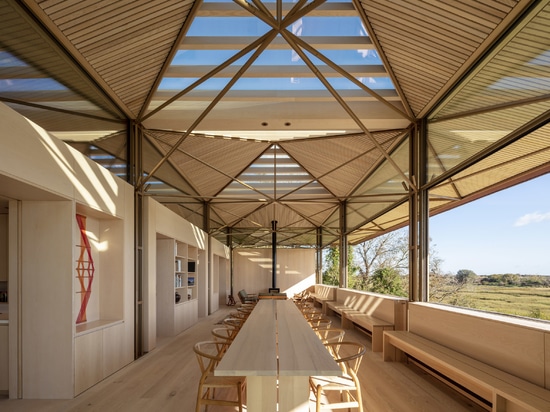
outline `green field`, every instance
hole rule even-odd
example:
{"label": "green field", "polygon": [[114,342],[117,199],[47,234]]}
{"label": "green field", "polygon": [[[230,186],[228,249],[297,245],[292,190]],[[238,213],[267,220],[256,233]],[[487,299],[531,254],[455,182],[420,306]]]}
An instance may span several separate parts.
{"label": "green field", "polygon": [[550,320],[550,288],[536,287],[494,286],[476,285],[474,284],[460,290],[453,296],[441,302],[474,309],[508,314],[546,320]]}

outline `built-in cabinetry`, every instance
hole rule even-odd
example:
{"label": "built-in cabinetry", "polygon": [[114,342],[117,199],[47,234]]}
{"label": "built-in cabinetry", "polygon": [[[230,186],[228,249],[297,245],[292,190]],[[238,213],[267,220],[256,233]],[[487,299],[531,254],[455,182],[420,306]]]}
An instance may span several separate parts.
{"label": "built-in cabinetry", "polygon": [[[8,282],[9,301],[8,342],[8,362],[5,350],[0,353],[0,369],[8,371],[9,397],[28,399],[70,399],[132,361],[135,354],[134,335],[135,315],[134,276],[135,253],[134,220],[134,187],[0,103],[0,116],[10,129],[0,137],[4,150],[0,150],[0,196],[9,198],[8,225],[7,252],[0,252],[0,280]],[[0,340],[5,342],[6,326],[1,327]],[[4,250],[5,238],[0,235],[0,249]],[[77,215],[85,219],[85,225],[79,223]],[[4,387],[3,376],[0,380],[0,387]]]}
{"label": "built-in cabinetry", "polygon": [[198,296],[197,291],[197,248],[175,240],[175,273],[174,277],[175,291],[175,303],[178,304],[186,301],[197,299]]}
{"label": "built-in cabinetry", "polygon": [[131,354],[124,350],[126,346],[124,318],[124,291],[123,262],[124,226],[122,220],[104,214],[93,213],[87,208],[77,206],[75,244],[75,259],[73,313],[75,325],[75,394],[79,394],[132,361]]}
{"label": "built-in cabinetry", "polygon": [[198,321],[198,289],[199,279],[198,272],[199,259],[197,247],[188,244],[175,239],[158,235],[157,240],[157,332],[158,336],[175,336]]}
{"label": "built-in cabinetry", "polygon": [[70,201],[23,201],[21,209],[21,254],[26,258],[22,267],[22,341],[22,362],[23,398],[72,398],[132,361],[133,355],[131,304],[133,281],[131,261],[127,261],[124,245],[131,245],[132,229],[131,222]]}

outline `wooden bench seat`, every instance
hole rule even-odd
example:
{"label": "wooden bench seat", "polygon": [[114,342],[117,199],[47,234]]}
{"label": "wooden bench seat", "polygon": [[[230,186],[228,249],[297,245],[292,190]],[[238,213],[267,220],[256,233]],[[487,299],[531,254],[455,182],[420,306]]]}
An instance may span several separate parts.
{"label": "wooden bench seat", "polygon": [[329,302],[336,301],[336,292],[338,288],[333,286],[323,285],[316,284],[314,291],[310,293],[310,297],[313,299],[315,305],[316,302],[321,308],[323,314],[327,315],[327,308],[326,304]]}
{"label": "wooden bench seat", "polygon": [[352,307],[337,301],[327,301],[326,304],[327,311],[326,315],[333,315],[335,314],[341,316],[343,312],[352,311],[359,313],[360,313],[358,310]]}
{"label": "wooden bench seat", "polygon": [[407,331],[383,331],[383,361],[402,361],[406,359],[405,353],[440,373],[453,382],[476,394],[491,404],[493,412],[516,411],[550,411],[550,391],[540,386],[534,384],[434,342]]}
{"label": "wooden bench seat", "polygon": [[373,316],[354,311],[344,311],[341,318],[341,327],[344,329],[351,329],[355,325],[356,325],[366,330],[370,333],[372,340],[372,352],[383,352],[383,332],[386,330],[394,330],[394,324],[380,319]]}
{"label": "wooden bench seat", "polygon": [[407,303],[406,299],[367,292],[348,289],[338,289],[336,295],[337,299],[334,301],[329,301],[325,302],[326,314],[329,315],[339,316],[341,320],[341,328],[346,329],[357,327],[371,335],[373,352],[382,352],[383,348],[383,334],[384,330],[401,330],[406,328],[406,313]]}

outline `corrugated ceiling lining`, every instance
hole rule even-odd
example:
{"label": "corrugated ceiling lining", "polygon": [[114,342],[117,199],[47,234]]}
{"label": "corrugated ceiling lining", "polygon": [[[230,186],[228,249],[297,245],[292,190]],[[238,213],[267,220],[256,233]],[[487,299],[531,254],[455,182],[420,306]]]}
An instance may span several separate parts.
{"label": "corrugated ceiling lining", "polygon": [[259,207],[263,205],[259,202],[232,202],[224,203],[218,199],[213,201],[210,207],[218,215],[225,225],[233,226],[242,219],[243,219],[249,222],[243,225],[247,227],[255,225],[249,220],[249,215],[255,211]]}
{"label": "corrugated ceiling lining", "polygon": [[475,165],[454,176],[452,180],[463,197],[495,185],[501,182],[528,172],[533,169],[550,162],[550,126],[546,126],[532,133],[518,141],[514,142],[495,154],[479,162]]}
{"label": "corrugated ceiling lining", "polygon": [[311,173],[314,177],[318,178],[338,168],[344,163],[374,148],[374,144],[369,138],[364,135],[352,135],[348,136],[344,136],[309,139],[305,139],[287,142],[283,141],[279,143],[282,148],[299,163]]}
{"label": "corrugated ceiling lining", "polygon": [[324,227],[327,228],[332,228],[336,231],[340,226],[340,208],[336,208],[332,214],[325,220]]}
{"label": "corrugated ceiling lining", "polygon": [[73,0],[59,4],[46,1],[37,1],[46,14],[59,28],[66,38],[126,105],[137,117],[182,28],[193,2],[176,0],[152,2],[148,0],[119,0],[115,2],[105,0],[98,3],[92,3]]}
{"label": "corrugated ceiling lining", "polygon": [[[200,195],[208,197],[215,196],[235,178],[270,145],[266,142],[243,141],[236,139],[211,138],[202,136],[189,135],[180,145],[178,149],[170,156],[169,160],[178,167],[183,176],[191,182]],[[165,154],[182,138],[182,133],[176,133],[155,131],[146,133],[153,137],[163,148]]]}
{"label": "corrugated ceiling lining", "polygon": [[414,113],[418,115],[471,56],[497,25],[512,8],[503,9],[501,3],[492,1],[486,2],[493,10],[481,6],[464,9],[458,3],[420,3],[416,1],[392,2],[378,1],[361,2],[374,31],[374,34],[381,44],[382,52],[387,58]]}
{"label": "corrugated ceiling lining", "polygon": [[513,132],[538,116],[550,110],[550,101],[513,107],[445,121],[429,123],[429,143],[439,156],[439,160],[443,165],[445,170],[433,168],[429,170],[429,175],[433,178],[437,176],[442,172],[450,170],[477,153]]}
{"label": "corrugated ceiling lining", "polygon": [[[333,189],[337,196],[346,197],[355,192],[356,187],[374,171],[376,167],[381,167],[386,160],[384,154],[377,148],[373,148],[371,151],[352,162],[345,164],[333,172],[324,177],[321,181],[329,187]],[[384,141],[378,141],[382,148],[388,154],[397,140],[393,136]],[[348,185],[341,185],[340,180],[346,181],[347,176]],[[377,140],[380,140],[377,135]]]}
{"label": "corrugated ceiling lining", "polygon": [[315,226],[322,226],[325,222],[328,217],[338,208],[338,204],[332,203],[328,203],[320,201],[314,202],[305,202],[301,203],[291,202],[284,202],[291,208],[301,215],[306,216],[309,220],[313,222]]}
{"label": "corrugated ceiling lining", "polygon": [[[197,196],[202,195],[197,190],[185,177],[182,173],[180,168],[175,164],[172,156],[166,160],[163,159],[166,153],[172,148],[173,144],[167,144],[165,141],[167,137],[162,132],[145,130],[143,135],[147,138],[142,145],[143,157],[143,170],[150,174],[153,169],[157,168],[153,177],[171,186],[175,189],[171,194],[178,194],[178,190],[182,193]],[[173,134],[169,134],[171,138],[175,139],[177,137]],[[164,186],[162,190],[168,190]],[[154,189],[150,191],[154,194]]]}
{"label": "corrugated ceiling lining", "polygon": [[256,159],[261,153],[269,147],[269,143],[263,142],[244,141],[235,139],[229,140],[190,135],[181,145],[179,150],[190,156],[182,156],[181,161],[175,160],[187,178],[192,180],[201,193],[211,197],[217,195],[246,169],[250,163]]}
{"label": "corrugated ceiling lining", "polygon": [[[282,147],[334,195],[341,197],[348,196],[353,189],[383,157],[382,153],[377,149],[371,138],[365,135],[353,135],[320,139],[308,141],[281,143]],[[385,150],[389,150],[400,131],[381,133],[374,133],[373,137]]]}
{"label": "corrugated ceiling lining", "polygon": [[[6,104],[23,116],[37,124],[52,134],[63,138],[63,140],[81,140],[81,130],[94,132],[98,131],[102,132],[119,130],[126,126],[124,121],[116,122],[83,116],[82,113],[89,113],[89,110],[72,111],[71,113],[39,108],[22,104],[18,104],[6,102]],[[18,93],[14,97],[18,100],[34,103],[42,105],[44,102],[48,107],[66,106],[55,101],[59,98],[52,96],[46,96],[48,93],[40,93],[30,96],[33,92],[26,92],[24,93]],[[3,97],[12,98],[10,94],[4,92]],[[73,101],[73,108],[78,108],[78,103]]]}
{"label": "corrugated ceiling lining", "polygon": [[385,231],[397,229],[405,226],[408,224],[409,216],[409,205],[407,201],[370,222],[362,226],[354,233],[347,234],[349,243],[354,245],[366,240],[380,235]]}
{"label": "corrugated ceiling lining", "polygon": [[284,242],[284,245],[288,247],[302,247],[310,245],[315,247],[317,239],[317,235],[315,231],[309,231],[304,234],[300,234],[296,235],[289,239]]}
{"label": "corrugated ceiling lining", "polygon": [[409,141],[405,140],[402,144],[391,153],[392,163],[387,160],[379,167],[353,192],[353,196],[362,196],[382,194],[387,194],[392,195],[405,192],[403,185],[407,183],[405,177],[409,177],[409,153],[408,151]]}
{"label": "corrugated ceiling lining", "polygon": [[[249,216],[249,220],[260,223],[261,227],[267,228],[271,227],[271,221],[277,221],[277,226],[279,229],[300,228],[310,228],[314,227],[295,211],[283,204],[273,204],[273,203],[264,206],[253,213]],[[234,226],[241,228],[251,226],[244,223],[246,222],[242,222]]]}
{"label": "corrugated ceiling lining", "polygon": [[127,135],[125,131],[122,131],[96,140],[92,143],[99,148],[114,156],[118,159],[125,160],[127,159]]}
{"label": "corrugated ceiling lining", "polygon": [[[34,90],[26,96],[19,96],[21,100],[33,101],[47,106],[49,101],[53,108],[67,100],[70,94],[72,101],[82,100],[82,95],[90,101],[87,105],[88,109],[92,108],[93,114],[111,119],[121,119],[121,113],[111,102],[98,92],[96,88],[67,55],[38,28],[31,24],[27,16],[20,13],[21,9],[3,2],[0,11],[0,37],[5,42],[4,46],[9,52],[13,52],[20,59],[33,66],[47,78],[51,77],[51,73],[55,73],[57,80],[69,87],[71,91],[47,91],[41,92]],[[72,108],[65,105],[65,109],[71,110]]]}
{"label": "corrugated ceiling lining", "polygon": [[470,111],[541,96],[547,95],[550,90],[548,82],[548,66],[550,62],[547,54],[549,46],[548,41],[550,37],[550,5],[548,5],[489,61],[476,74],[474,78],[461,87],[459,92],[441,109],[437,111],[437,117],[449,116],[458,113]]}
{"label": "corrugated ceiling lining", "polygon": [[430,208],[438,207],[442,204],[446,204],[447,202],[454,201],[462,199],[455,186],[453,184],[450,179],[429,190],[429,194],[430,204]]}
{"label": "corrugated ceiling lining", "polygon": [[550,126],[546,125],[525,137],[509,145],[500,151],[486,158],[477,164],[467,169],[435,187],[430,190],[430,210],[434,212],[442,208],[446,210],[451,202],[460,200],[469,196],[475,196],[477,192],[481,191],[527,173],[540,167],[550,168]]}
{"label": "corrugated ceiling lining", "polygon": [[[143,133],[145,138],[142,144],[142,159],[144,172],[150,174],[153,168],[159,167],[154,174],[154,178],[174,188],[171,194],[178,194],[178,191],[184,194],[198,196],[199,194],[195,188],[184,178],[179,169],[175,166],[171,160],[165,161],[158,167],[165,153],[171,147],[159,141],[158,136],[163,133],[144,130]],[[156,183],[150,192],[153,193],[158,192]],[[169,189],[166,187],[162,187],[162,193]]]}
{"label": "corrugated ceiling lining", "polygon": [[[186,203],[183,207],[181,204],[177,204],[168,202],[163,204],[165,206],[191,223],[200,228],[203,224],[203,206],[201,203],[199,206]],[[189,206],[195,206],[195,209],[190,208]]]}

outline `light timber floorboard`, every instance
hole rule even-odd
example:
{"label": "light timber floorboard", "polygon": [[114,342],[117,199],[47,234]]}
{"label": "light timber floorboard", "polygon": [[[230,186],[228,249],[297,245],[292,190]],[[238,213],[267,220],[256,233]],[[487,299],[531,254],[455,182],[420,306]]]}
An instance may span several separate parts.
{"label": "light timber floorboard", "polygon": [[[197,341],[212,339],[211,331],[215,324],[223,319],[234,307],[224,307],[215,313],[199,320],[199,322],[174,338],[162,338],[155,349],[73,399],[67,400],[10,400],[6,398],[0,398],[0,412],[27,412],[31,411],[52,412],[100,411],[105,412],[147,411],[160,412],[191,412],[195,410],[197,383],[200,375],[196,358],[192,348]],[[346,333],[346,340],[360,341],[366,345],[368,350],[361,365],[359,376],[361,381],[364,407],[365,412],[444,412],[484,411],[480,406],[462,396],[414,366],[400,363],[383,362],[381,353],[372,353],[370,337],[357,330],[351,330]],[[224,407],[209,407],[210,411],[231,411],[236,409]],[[339,326],[340,320],[334,317],[332,326]],[[315,405],[311,401],[310,410],[315,411]]]}

